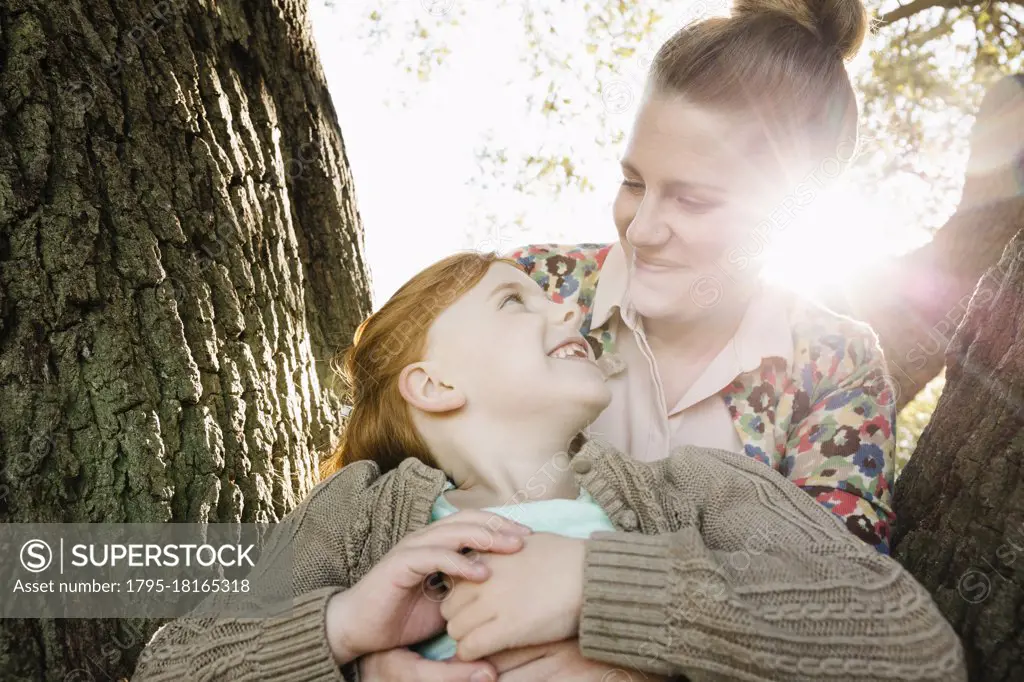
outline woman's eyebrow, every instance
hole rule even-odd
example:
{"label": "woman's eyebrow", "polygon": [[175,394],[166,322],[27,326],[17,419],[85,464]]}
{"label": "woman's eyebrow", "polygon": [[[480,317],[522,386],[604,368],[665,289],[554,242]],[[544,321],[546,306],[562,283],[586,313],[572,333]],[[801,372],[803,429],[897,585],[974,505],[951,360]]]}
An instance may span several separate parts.
{"label": "woman's eyebrow", "polygon": [[639,176],[641,175],[637,169],[629,162],[625,160],[621,160],[620,164],[624,174],[631,175]]}
{"label": "woman's eyebrow", "polygon": [[[696,190],[700,190],[721,193],[725,193],[725,189],[714,185],[689,181],[679,180],[670,180],[662,184],[665,189],[670,192],[682,192]],[[619,162],[623,170],[624,174],[642,177],[638,170],[629,161],[623,160]]]}
{"label": "woman's eyebrow", "polygon": [[725,188],[709,184],[678,180],[671,180],[663,183],[664,189],[668,192],[684,192],[696,190],[712,192],[713,193],[723,194],[726,192]]}

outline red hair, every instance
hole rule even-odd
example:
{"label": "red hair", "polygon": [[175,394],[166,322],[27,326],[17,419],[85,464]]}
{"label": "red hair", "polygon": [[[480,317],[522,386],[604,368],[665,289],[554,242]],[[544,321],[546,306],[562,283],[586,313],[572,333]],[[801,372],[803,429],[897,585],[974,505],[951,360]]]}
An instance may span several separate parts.
{"label": "red hair", "polygon": [[423,359],[428,330],[440,314],[480,281],[494,262],[501,261],[520,267],[515,262],[498,258],[495,253],[463,252],[448,257],[428,267],[404,284],[381,309],[364,320],[355,333],[352,344],[334,364],[347,384],[352,407],[339,444],[335,451],[321,466],[321,477],[325,478],[354,461],[369,460],[376,462],[382,473],[396,467],[404,458],[413,457],[433,466],[433,457],[413,425],[408,406],[398,390],[398,377],[405,366]]}

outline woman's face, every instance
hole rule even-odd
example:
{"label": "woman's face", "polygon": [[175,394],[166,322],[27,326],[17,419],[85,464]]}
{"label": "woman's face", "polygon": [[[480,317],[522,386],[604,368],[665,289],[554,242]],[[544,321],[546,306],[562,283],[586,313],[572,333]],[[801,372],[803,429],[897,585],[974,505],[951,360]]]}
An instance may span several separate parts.
{"label": "woman's face", "polygon": [[629,296],[638,313],[646,318],[684,321],[708,317],[747,300],[761,270],[757,259],[764,247],[753,230],[768,212],[773,199],[766,189],[771,186],[743,152],[757,131],[752,125],[738,123],[710,110],[688,103],[683,98],[651,94],[644,98],[622,160],[623,180],[614,203],[614,220],[630,265]]}
{"label": "woman's face", "polygon": [[438,316],[428,331],[427,358],[438,364],[450,384],[465,398],[467,411],[481,413],[489,417],[529,423],[539,419],[550,420],[554,429],[566,428],[566,439],[571,438],[606,407],[611,397],[602,372],[593,360],[589,345],[579,333],[580,315],[576,305],[569,303],[557,304],[548,299],[539,285],[519,268],[503,261],[491,265],[482,279]]}

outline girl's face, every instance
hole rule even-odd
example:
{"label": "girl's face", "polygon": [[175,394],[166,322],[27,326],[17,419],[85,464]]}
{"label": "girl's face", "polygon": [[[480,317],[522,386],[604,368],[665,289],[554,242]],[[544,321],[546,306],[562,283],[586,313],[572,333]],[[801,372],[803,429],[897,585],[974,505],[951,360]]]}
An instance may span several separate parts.
{"label": "girl's face", "polygon": [[764,245],[753,231],[776,199],[769,194],[771,186],[743,152],[756,132],[755,126],[740,123],[675,96],[645,95],[622,160],[623,180],[614,203],[614,221],[630,264],[629,297],[639,314],[646,318],[685,321],[713,316],[716,310],[745,301],[759,276],[758,258]]}
{"label": "girl's face", "polygon": [[566,429],[566,439],[571,438],[606,407],[611,397],[602,372],[593,360],[590,348],[579,332],[579,309],[572,303],[557,304],[549,300],[537,283],[516,266],[496,261],[476,285],[441,313],[430,328],[427,339],[427,360],[436,362],[447,382],[462,394],[468,411],[486,412],[490,417],[538,423],[550,422]]}

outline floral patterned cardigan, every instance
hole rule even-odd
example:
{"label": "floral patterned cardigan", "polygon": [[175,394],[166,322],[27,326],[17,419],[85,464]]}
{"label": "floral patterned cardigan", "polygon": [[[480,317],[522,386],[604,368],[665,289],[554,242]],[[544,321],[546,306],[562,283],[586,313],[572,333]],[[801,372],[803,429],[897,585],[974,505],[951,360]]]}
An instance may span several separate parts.
{"label": "floral patterned cardigan", "polygon": [[[757,371],[740,375],[720,393],[728,407],[746,455],[778,470],[839,518],[851,532],[886,554],[894,519],[891,503],[896,398],[887,378],[883,354],[871,328],[794,296],[789,303],[794,350],[792,367],[777,359],[765,360]],[[598,357],[616,353],[616,340],[608,324],[591,330],[592,307],[603,264],[612,244],[544,245],[523,246],[510,254],[555,302],[575,300],[582,313],[581,331]]]}

